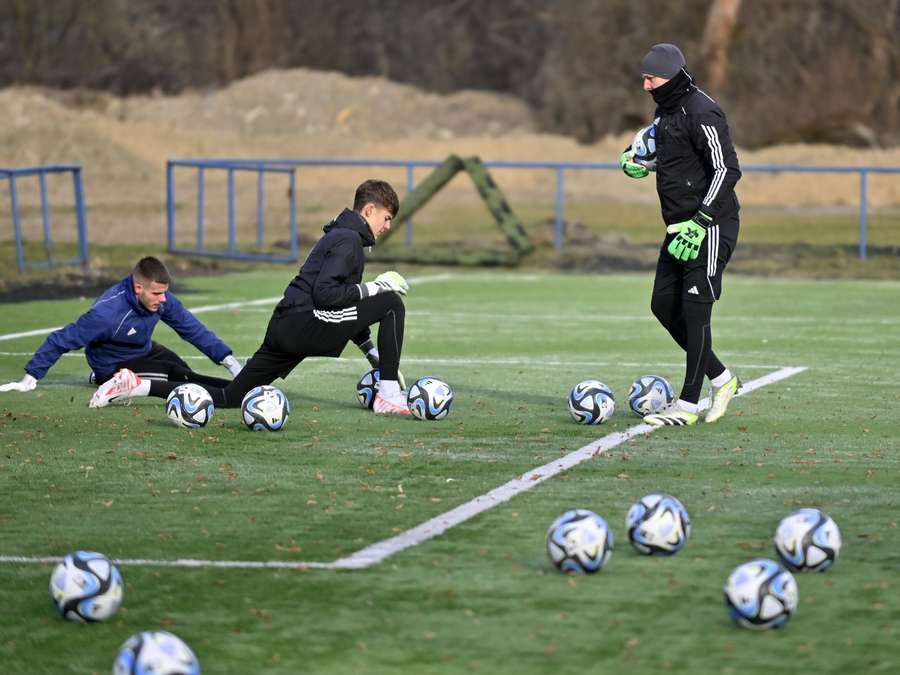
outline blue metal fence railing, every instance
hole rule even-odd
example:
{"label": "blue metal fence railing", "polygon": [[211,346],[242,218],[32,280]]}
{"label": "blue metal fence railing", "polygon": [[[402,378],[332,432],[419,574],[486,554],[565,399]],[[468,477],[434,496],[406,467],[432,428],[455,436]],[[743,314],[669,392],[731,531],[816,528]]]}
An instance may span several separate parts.
{"label": "blue metal fence railing", "polygon": [[[280,262],[294,262],[298,257],[296,195],[296,176],[293,168],[266,161],[215,162],[170,160],[167,164],[166,199],[167,219],[167,247],[169,252],[211,257],[224,257],[245,260]],[[256,237],[257,250],[263,246],[265,238],[265,175],[269,173],[288,176],[289,227],[290,255],[282,256],[238,250],[234,179],[236,171],[257,172]],[[175,193],[174,171],[178,165],[197,168],[196,244],[193,248],[179,247],[176,242]],[[208,250],[204,229],[207,169],[218,169],[226,171],[227,229],[226,251]]]}
{"label": "blue metal fence railing", "polygon": [[[88,240],[81,166],[72,164],[59,164],[42,166],[15,168],[0,168],[0,179],[7,179],[9,189],[12,221],[13,225],[17,265],[19,272],[23,272],[28,267],[47,267],[59,265],[79,264],[86,270],[89,264],[88,253]],[[73,195],[78,241],[78,253],[76,257],[68,259],[57,259],[54,254],[50,204],[46,178],[48,174],[71,173],[73,182]],[[41,207],[43,241],[46,257],[45,261],[27,261],[18,193],[19,179],[34,176],[38,178]]]}
{"label": "blue metal fence railing", "polygon": [[[299,167],[318,166],[349,166],[402,167],[406,169],[407,192],[415,187],[414,174],[416,168],[435,168],[441,161],[427,160],[346,159],[241,159],[207,158],[203,159],[169,159],[167,170],[169,243],[171,251],[175,226],[174,191],[174,171],[176,167],[195,168],[198,172],[198,239],[201,227],[200,213],[202,209],[202,176],[205,169],[267,171],[287,171],[291,173]],[[900,167],[771,165],[749,165],[740,167],[743,173],[822,173],[859,174],[860,180],[859,201],[859,258],[867,258],[868,219],[868,175],[873,174],[900,174]],[[556,177],[554,246],[559,251],[565,244],[565,215],[566,203],[565,190],[566,170],[620,170],[619,164],[611,162],[498,161],[482,161],[487,168],[547,170],[554,172]],[[292,181],[291,200],[292,260],[296,260],[296,204]],[[406,221],[406,245],[413,245],[413,223]],[[251,254],[236,253],[234,257],[244,257]],[[229,230],[229,247],[234,240]],[[233,225],[231,211],[228,226]]]}

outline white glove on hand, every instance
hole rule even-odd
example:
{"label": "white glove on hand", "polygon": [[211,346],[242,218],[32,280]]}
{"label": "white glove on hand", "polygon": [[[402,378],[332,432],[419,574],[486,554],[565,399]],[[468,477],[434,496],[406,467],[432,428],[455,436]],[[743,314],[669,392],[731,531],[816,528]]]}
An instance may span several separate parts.
{"label": "white glove on hand", "polygon": [[376,348],[372,348],[372,349],[364,353],[365,356],[370,365],[374,369],[379,368],[379,354]]}
{"label": "white glove on hand", "polygon": [[29,374],[26,374],[19,382],[11,382],[0,386],[0,392],[13,391],[27,392],[36,389],[37,380]]}
{"label": "white glove on hand", "polygon": [[362,293],[362,297],[367,297],[386,292],[396,292],[402,295],[406,294],[408,290],[408,283],[400,274],[395,271],[388,271],[377,276],[375,280],[371,282],[367,282],[361,285]]}
{"label": "white glove on hand", "polygon": [[231,372],[232,376],[237,376],[241,371],[243,367],[237,359],[232,355],[227,355],[220,364]]}

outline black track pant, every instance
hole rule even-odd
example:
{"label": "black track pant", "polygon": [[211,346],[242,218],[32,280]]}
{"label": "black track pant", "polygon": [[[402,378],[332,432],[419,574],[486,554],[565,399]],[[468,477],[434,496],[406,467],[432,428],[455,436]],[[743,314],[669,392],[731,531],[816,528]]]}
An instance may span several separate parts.
{"label": "black track pant", "polygon": [[736,244],[739,226],[736,216],[708,229],[697,259],[690,261],[677,261],[666,250],[674,235],[668,235],[661,246],[651,302],[651,311],[676,342],[686,353],[685,377],[680,398],[691,403],[698,403],[705,375],[711,379],[725,372],[725,367],[712,350],[711,316],[714,302],[721,296],[723,273]]}
{"label": "black track pant", "polygon": [[255,387],[270,384],[277,378],[285,378],[304,358],[312,356],[339,357],[349,340],[374,324],[379,324],[378,335],[379,366],[381,379],[397,380],[405,323],[405,308],[398,294],[390,292],[365,298],[355,305],[337,310],[310,310],[299,312],[276,313],[271,317],[263,343],[234,380],[220,387],[207,387],[216,407],[229,408],[239,407],[246,393]]}
{"label": "black track pant", "polygon": [[[127,368],[133,371],[142,378],[150,381],[150,395],[165,398],[171,390],[181,384],[188,382],[199,384],[207,388],[221,388],[230,384],[230,380],[200,374],[193,371],[184,360],[171,350],[153,341],[150,352],[145,356],[120,363],[116,369]],[[101,384],[111,378],[114,373],[96,373],[97,384]]]}

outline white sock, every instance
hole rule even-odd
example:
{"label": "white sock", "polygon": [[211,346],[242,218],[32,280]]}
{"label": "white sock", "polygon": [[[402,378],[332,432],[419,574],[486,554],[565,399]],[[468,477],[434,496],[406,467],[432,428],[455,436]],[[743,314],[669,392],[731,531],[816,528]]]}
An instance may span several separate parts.
{"label": "white sock", "polygon": [[379,391],[383,397],[390,398],[400,393],[401,389],[397,380],[386,380],[382,379],[379,383]]}
{"label": "white sock", "polygon": [[733,376],[730,370],[727,367],[723,372],[723,373],[716,377],[711,379],[710,381],[713,387],[717,388],[721,387],[731,380]]}
{"label": "white sock", "polygon": [[144,378],[137,387],[127,394],[127,398],[138,397],[145,396],[143,397],[149,396],[151,383],[149,379]]}
{"label": "white sock", "polygon": [[696,414],[699,407],[697,403],[692,403],[685,401],[682,399],[678,399],[676,403],[676,408],[685,411]]}

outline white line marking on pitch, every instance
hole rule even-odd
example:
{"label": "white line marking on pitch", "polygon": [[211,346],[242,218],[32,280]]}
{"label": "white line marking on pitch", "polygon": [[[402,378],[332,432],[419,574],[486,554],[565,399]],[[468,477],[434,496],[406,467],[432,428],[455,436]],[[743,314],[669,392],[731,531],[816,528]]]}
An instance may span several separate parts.
{"label": "white line marking on pitch", "polygon": [[[263,299],[202,306],[188,309],[194,314],[263,305],[273,305],[281,300],[282,296]],[[0,335],[0,341],[10,340],[25,337],[48,334],[63,327],[57,326],[55,327],[37,329],[23,332]],[[447,280],[454,277],[448,274],[438,274],[421,277],[411,277],[408,281],[411,285],[431,283],[437,281]]]}
{"label": "white line marking on pitch", "polygon": [[[530,355],[519,357],[478,358],[473,359],[452,357],[403,357],[402,362],[406,364],[418,364],[466,367],[477,365],[506,365],[539,369],[563,367],[608,367],[615,366],[641,368],[683,368],[684,362],[650,362],[593,361],[589,360],[577,361],[557,360],[549,359],[540,355]],[[334,364],[347,367],[358,367],[362,362],[361,357],[309,357],[304,363]],[[785,366],[774,364],[746,364],[729,362],[732,367],[739,370],[752,369],[766,370],[779,369]],[[0,351],[0,357],[30,357],[34,352],[14,352]],[[208,361],[208,357],[201,354],[181,354],[181,359],[188,360]],[[83,354],[78,351],[65,353],[61,357],[74,357],[83,358]],[[234,355],[240,360],[247,360],[252,355]]]}
{"label": "white line marking on pitch", "polygon": [[[648,434],[660,428],[645,424],[639,424],[621,432],[611,433],[560,458],[527,472],[503,485],[400,534],[366,547],[350,555],[331,562],[299,561],[222,561],[187,559],[166,560],[120,559],[113,562],[125,566],[161,566],[166,567],[264,569],[278,568],[301,569],[358,569],[372,566],[399,552],[425,542],[487,510],[495,507],[555,476],[607,451],[636,436]],[[741,396],[772,383],[786,379],[806,370],[806,367],[785,367],[744,384],[736,396]],[[43,556],[39,557],[0,555],[0,563],[43,564],[60,562],[60,557]],[[710,399],[705,398],[699,402],[702,409],[708,407]]]}

